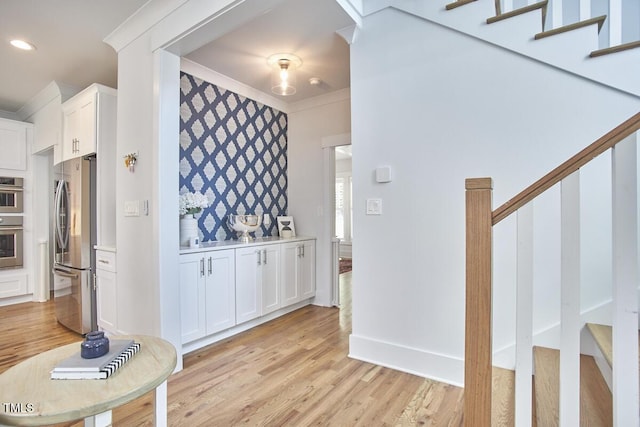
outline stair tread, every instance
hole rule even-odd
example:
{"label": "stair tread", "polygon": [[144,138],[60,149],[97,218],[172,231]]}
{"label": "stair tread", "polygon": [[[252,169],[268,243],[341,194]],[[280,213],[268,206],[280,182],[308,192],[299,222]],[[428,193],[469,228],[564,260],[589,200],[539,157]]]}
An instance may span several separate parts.
{"label": "stair tread", "polygon": [[491,17],[486,20],[487,24],[491,24],[503,20],[534,11],[538,9],[542,9],[543,15],[543,23],[544,21],[544,17],[546,14],[546,8],[549,0],[543,0],[543,1],[510,11],[505,13],[501,13],[495,16]]}
{"label": "stair tread", "polygon": [[612,359],[613,355],[612,344],[612,330],[611,326],[604,325],[591,323],[587,323],[587,328],[588,328],[610,367],[612,367]]}
{"label": "stair tread", "polygon": [[[534,347],[534,356],[535,374],[534,378],[535,388],[535,398],[537,425],[543,426],[552,425],[558,425],[559,415],[559,371],[560,359],[558,350],[541,347]],[[612,426],[613,421],[612,410],[612,396],[592,356],[580,355],[580,380],[581,384],[580,397],[580,409],[581,425]]]}
{"label": "stair tread", "polygon": [[570,24],[550,30],[541,32],[535,35],[533,39],[537,40],[570,31],[588,26],[598,24],[598,31],[599,33],[606,19],[606,15],[601,16],[592,18],[582,21]]}
{"label": "stair tread", "polygon": [[515,371],[499,368],[494,366],[492,370],[492,426],[514,426],[515,420],[515,404],[514,400],[515,390]]}
{"label": "stair tread", "polygon": [[631,42],[619,45],[601,49],[591,52],[589,56],[593,58],[606,55],[636,48],[640,48],[640,41]]}
{"label": "stair tread", "polygon": [[461,6],[475,2],[476,0],[457,0],[453,2],[446,5],[445,8],[447,10],[451,10]]}

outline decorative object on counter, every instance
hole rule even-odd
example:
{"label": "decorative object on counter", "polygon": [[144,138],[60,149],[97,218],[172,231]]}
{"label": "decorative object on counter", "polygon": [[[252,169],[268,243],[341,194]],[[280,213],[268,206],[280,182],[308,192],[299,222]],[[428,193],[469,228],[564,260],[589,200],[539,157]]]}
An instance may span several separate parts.
{"label": "decorative object on counter", "polygon": [[109,339],[105,337],[103,331],[93,331],[86,334],[85,341],[80,343],[81,351],[81,357],[85,359],[92,359],[100,357],[108,353],[109,351]]}
{"label": "decorative object on counter", "polygon": [[296,236],[295,231],[294,221],[292,216],[278,216],[277,219],[279,235],[283,238],[291,238]]}
{"label": "decorative object on counter", "polygon": [[[182,217],[180,220],[180,246],[198,247],[199,243],[198,225],[197,220],[194,215],[201,212],[201,211],[209,206],[209,200],[205,195],[198,193],[182,193],[179,198],[179,213]],[[192,240],[195,245],[192,246]]]}
{"label": "decorative object on counter", "polygon": [[229,225],[233,230],[239,233],[238,240],[242,242],[247,243],[254,239],[248,234],[255,231],[260,227],[262,223],[262,215],[248,215],[231,214],[228,219]]}
{"label": "decorative object on counter", "polygon": [[124,158],[124,162],[125,166],[129,169],[129,171],[133,173],[135,169],[135,165],[137,161],[138,154],[139,153],[135,152],[134,153],[130,153],[125,155]]}

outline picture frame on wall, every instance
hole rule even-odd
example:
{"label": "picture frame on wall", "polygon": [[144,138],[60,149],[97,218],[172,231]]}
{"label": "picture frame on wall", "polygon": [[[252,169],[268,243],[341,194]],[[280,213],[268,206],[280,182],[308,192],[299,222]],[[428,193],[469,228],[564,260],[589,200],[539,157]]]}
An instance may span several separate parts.
{"label": "picture frame on wall", "polygon": [[290,238],[296,236],[295,231],[294,221],[292,216],[278,216],[277,219],[278,232],[280,237],[285,238]]}

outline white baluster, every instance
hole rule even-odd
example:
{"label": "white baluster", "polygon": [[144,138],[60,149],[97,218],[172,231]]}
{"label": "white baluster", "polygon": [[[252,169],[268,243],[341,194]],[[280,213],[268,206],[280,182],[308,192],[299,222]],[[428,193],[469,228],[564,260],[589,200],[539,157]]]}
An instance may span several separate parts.
{"label": "white baluster", "polygon": [[515,426],[531,427],[532,413],[531,403],[532,399],[533,347],[532,329],[533,313],[533,203],[529,203],[517,211],[517,281],[516,304],[516,359],[515,382]]}
{"label": "white baluster", "polygon": [[609,0],[609,12],[607,18],[609,22],[609,40],[610,46],[614,46],[618,45],[622,43],[622,0]]}
{"label": "white baluster", "polygon": [[580,330],[582,326],[580,316],[580,172],[576,171],[561,182],[561,324],[559,410],[559,426],[580,426]]}
{"label": "white baluster", "polygon": [[580,0],[579,9],[579,20],[581,21],[589,19],[592,17],[591,6],[591,1],[589,0]]}
{"label": "white baluster", "polygon": [[638,341],[638,310],[637,291],[639,279],[638,269],[637,178],[637,149],[636,140],[638,136],[634,135],[614,146],[612,156],[613,184],[613,387],[613,426],[639,426]]}

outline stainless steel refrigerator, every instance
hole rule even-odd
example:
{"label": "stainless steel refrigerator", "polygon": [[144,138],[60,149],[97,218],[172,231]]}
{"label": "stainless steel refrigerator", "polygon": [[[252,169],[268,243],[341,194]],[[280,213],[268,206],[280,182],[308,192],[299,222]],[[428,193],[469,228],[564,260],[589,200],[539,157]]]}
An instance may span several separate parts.
{"label": "stainless steel refrigerator", "polygon": [[96,160],[95,155],[68,160],[56,166],[54,172],[54,183],[55,187],[53,225],[54,235],[54,262],[53,273],[55,310],[58,322],[82,335],[97,328],[95,278],[96,210]]}

